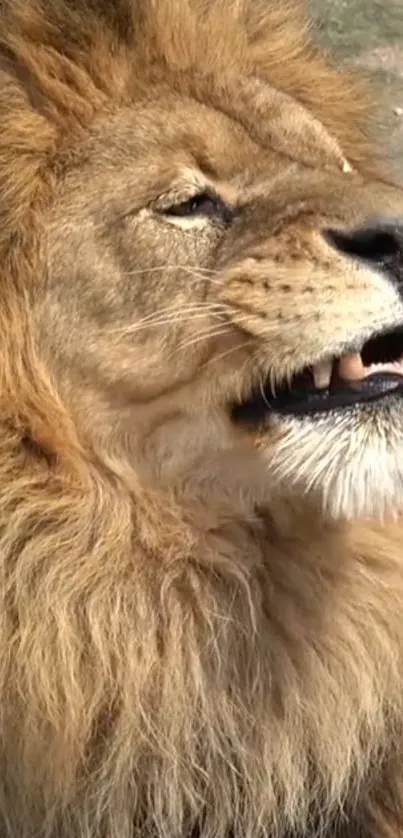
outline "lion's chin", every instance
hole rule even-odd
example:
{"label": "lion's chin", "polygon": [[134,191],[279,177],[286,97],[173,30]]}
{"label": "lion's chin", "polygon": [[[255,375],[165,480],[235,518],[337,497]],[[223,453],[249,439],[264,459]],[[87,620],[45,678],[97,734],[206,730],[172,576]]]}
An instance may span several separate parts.
{"label": "lion's chin", "polygon": [[343,345],[339,354],[325,353],[310,364],[297,370],[290,378],[274,388],[268,383],[246,401],[233,407],[232,415],[235,422],[253,429],[263,429],[263,454],[267,460],[271,483],[295,494],[319,498],[325,512],[334,518],[379,517],[397,513],[403,507],[403,329],[400,324],[397,328],[371,333],[367,340]]}
{"label": "lion's chin", "polygon": [[384,517],[398,514],[403,505],[403,401],[397,396],[389,396],[381,400],[311,417],[298,418],[271,415],[266,422],[267,446],[263,443],[263,455],[267,462],[271,482],[283,490],[304,496],[313,495],[320,500],[324,513],[335,519],[350,519],[360,517]]}

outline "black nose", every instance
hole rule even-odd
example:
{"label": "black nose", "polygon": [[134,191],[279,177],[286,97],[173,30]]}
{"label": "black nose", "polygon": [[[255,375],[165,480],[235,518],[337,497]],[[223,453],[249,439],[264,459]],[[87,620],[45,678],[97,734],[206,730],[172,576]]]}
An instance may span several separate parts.
{"label": "black nose", "polygon": [[383,225],[360,228],[348,231],[329,229],[325,232],[325,236],[336,249],[349,256],[357,258],[370,263],[375,263],[390,269],[391,265],[396,261],[401,260],[403,255],[403,228]]}

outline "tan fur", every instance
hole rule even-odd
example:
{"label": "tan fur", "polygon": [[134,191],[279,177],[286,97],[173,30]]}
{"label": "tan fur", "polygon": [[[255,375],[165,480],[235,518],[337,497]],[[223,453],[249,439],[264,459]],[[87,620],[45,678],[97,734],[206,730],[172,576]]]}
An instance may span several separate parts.
{"label": "tan fur", "polygon": [[[0,7],[1,76],[0,107],[0,831],[2,838],[280,838],[293,834],[377,838],[402,834],[403,664],[403,587],[402,532],[398,521],[347,523],[348,515],[397,509],[403,493],[403,446],[399,409],[347,418],[335,427],[270,423],[259,438],[231,422],[230,406],[268,376],[274,384],[327,351],[336,353],[344,341],[402,321],[403,307],[397,287],[386,276],[336,253],[321,236],[324,226],[366,223],[372,215],[403,216],[403,196],[388,181],[369,138],[369,98],[359,82],[332,66],[308,44],[302,8],[282,1],[122,0],[2,0]],[[162,210],[212,186],[227,203],[243,208],[232,226],[164,215]],[[379,467],[366,464],[365,452],[379,452]]]}

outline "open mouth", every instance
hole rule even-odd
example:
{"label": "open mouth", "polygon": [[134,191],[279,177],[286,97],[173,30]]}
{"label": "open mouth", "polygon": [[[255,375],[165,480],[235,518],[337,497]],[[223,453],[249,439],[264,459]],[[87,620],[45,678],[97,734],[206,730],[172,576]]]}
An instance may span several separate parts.
{"label": "open mouth", "polygon": [[362,347],[360,352],[354,351],[347,352],[339,357],[329,359],[305,368],[293,377],[289,383],[279,386],[274,390],[269,386],[246,402],[233,408],[233,415],[236,420],[254,423],[260,421],[269,413],[288,415],[307,415],[327,412],[366,402],[378,400],[392,393],[403,395],[403,327],[398,329],[380,334],[367,341]]}

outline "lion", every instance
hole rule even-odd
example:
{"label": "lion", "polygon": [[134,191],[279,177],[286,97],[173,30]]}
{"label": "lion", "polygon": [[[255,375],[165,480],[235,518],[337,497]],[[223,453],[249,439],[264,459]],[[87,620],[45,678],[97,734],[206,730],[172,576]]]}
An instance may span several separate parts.
{"label": "lion", "polygon": [[0,638],[0,838],[396,838],[403,833],[403,573],[401,512],[403,489],[403,193],[373,137],[374,96],[367,82],[338,67],[314,45],[302,3],[276,0],[0,0]]}

